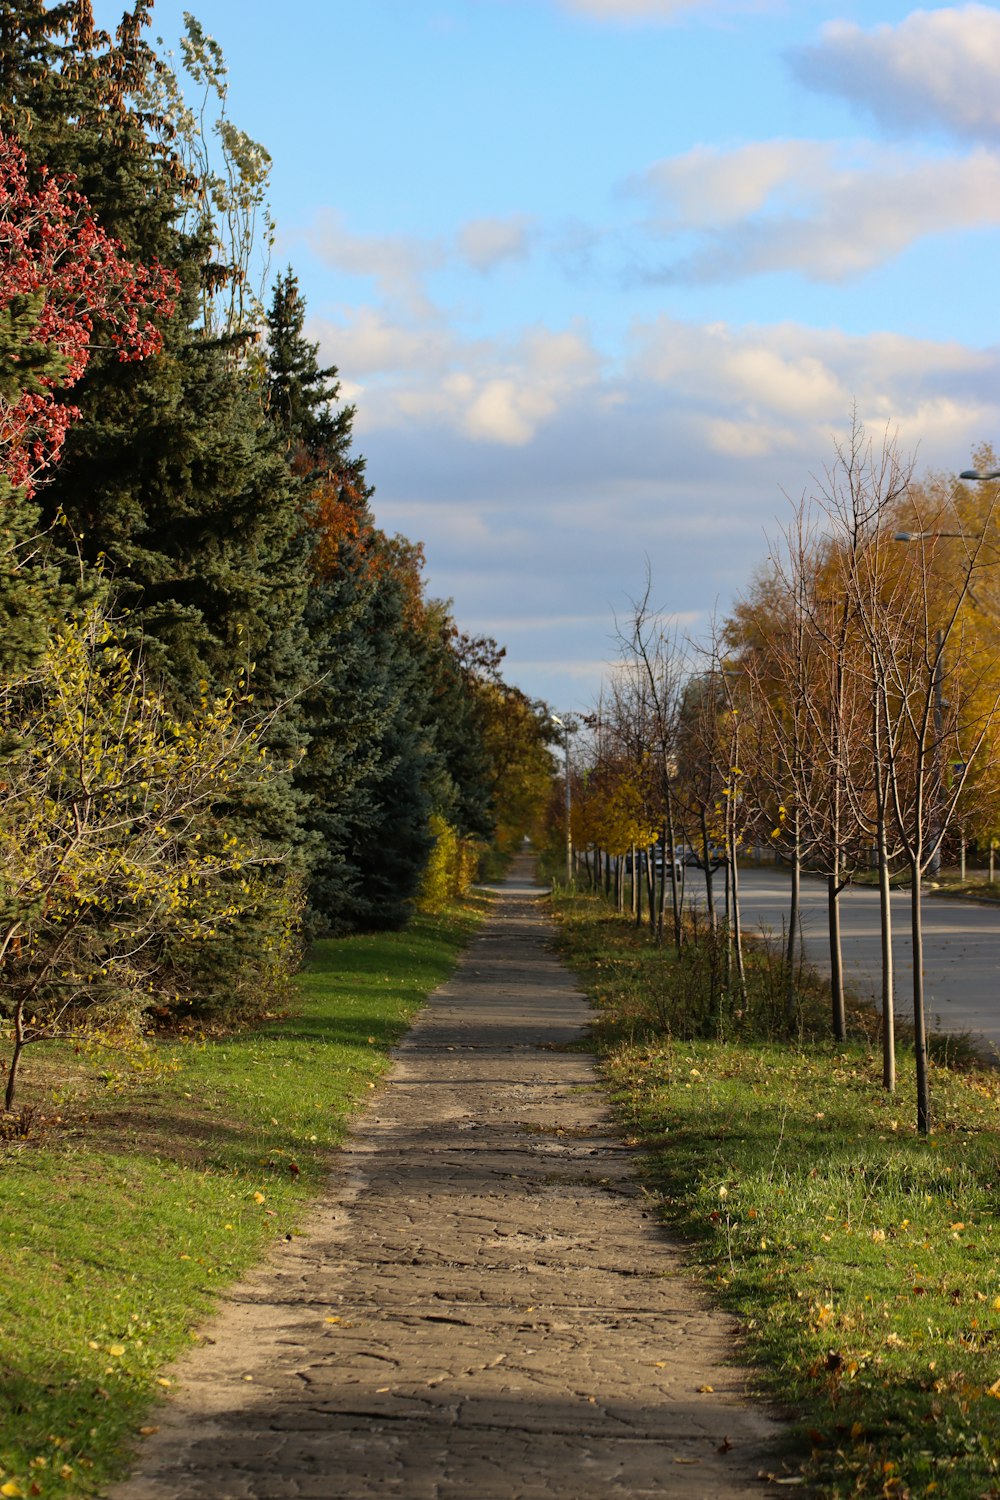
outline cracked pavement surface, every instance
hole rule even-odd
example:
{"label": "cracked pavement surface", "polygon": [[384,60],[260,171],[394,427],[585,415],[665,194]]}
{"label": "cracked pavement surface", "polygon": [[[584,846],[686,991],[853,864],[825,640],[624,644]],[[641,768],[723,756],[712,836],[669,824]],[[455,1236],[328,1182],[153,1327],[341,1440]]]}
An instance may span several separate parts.
{"label": "cracked pavement surface", "polygon": [[471,1500],[731,1500],[774,1493],[756,1478],[781,1427],[746,1394],[747,1375],[732,1363],[736,1328],[686,1277],[678,1248],[664,1235],[633,1172],[634,1154],[615,1136],[589,1054],[571,1048],[589,1019],[587,1003],[550,947],[551,928],[527,860],[520,860],[451,980],[435,993],[398,1050],[387,1079],[354,1124],[324,1200],[295,1240],[277,1245],[267,1262],[230,1292],[205,1341],[174,1368],[177,1390],[157,1414],[158,1430],[143,1441],[131,1478],[109,1491],[111,1500]]}

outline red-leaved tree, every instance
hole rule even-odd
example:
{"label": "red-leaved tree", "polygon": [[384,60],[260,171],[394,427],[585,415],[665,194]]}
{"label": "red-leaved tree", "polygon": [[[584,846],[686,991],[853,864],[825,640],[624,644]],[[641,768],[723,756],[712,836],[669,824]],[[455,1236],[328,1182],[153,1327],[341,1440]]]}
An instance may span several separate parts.
{"label": "red-leaved tree", "polygon": [[130,262],[120,245],[96,224],[85,199],[73,189],[71,180],[59,180],[43,172],[37,186],[30,182],[24,153],[13,139],[0,134],[0,492],[20,489],[28,497],[45,471],[58,460],[67,430],[79,411],[56,394],[79,381],[96,346],[115,348],[122,361],[139,360],[158,351],[162,338],[153,318],[171,315],[177,288],[174,277],[163,268]]}

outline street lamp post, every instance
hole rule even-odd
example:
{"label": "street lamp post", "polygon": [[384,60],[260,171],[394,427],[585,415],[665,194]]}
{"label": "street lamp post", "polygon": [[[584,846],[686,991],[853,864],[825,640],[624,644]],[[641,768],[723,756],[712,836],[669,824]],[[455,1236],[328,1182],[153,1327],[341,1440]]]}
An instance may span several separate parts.
{"label": "street lamp post", "polygon": [[[933,667],[933,712],[935,736],[933,822],[931,828],[931,837],[934,845],[928,872],[935,879],[939,877],[941,866],[941,802],[944,786],[942,755],[944,697],[943,692],[943,658],[944,642],[943,633],[939,628],[935,633],[935,657]],[[920,542],[942,538],[955,538],[970,540],[968,534],[962,531],[935,530],[931,531],[908,532],[902,531],[894,533],[893,540],[902,543]]]}
{"label": "street lamp post", "polygon": [[565,769],[565,812],[566,834],[566,875],[567,885],[571,885],[573,880],[573,855],[571,813],[571,775],[569,741],[570,730],[568,725],[556,715],[551,714],[551,721],[563,730],[564,759]]}

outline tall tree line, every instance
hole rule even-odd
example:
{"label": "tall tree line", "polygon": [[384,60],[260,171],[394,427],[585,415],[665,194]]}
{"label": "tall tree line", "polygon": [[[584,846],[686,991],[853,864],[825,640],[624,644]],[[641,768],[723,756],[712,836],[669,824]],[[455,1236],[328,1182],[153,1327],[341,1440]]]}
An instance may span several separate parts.
{"label": "tall tree line", "polygon": [[[201,837],[246,851],[245,860],[212,865],[213,878],[233,886],[227,914],[199,944],[165,930],[147,944],[178,977],[177,941],[188,945],[177,1003],[252,992],[261,952],[289,951],[274,935],[291,932],[301,911],[310,933],[398,925],[407,920],[439,829],[465,841],[491,842],[501,821],[510,844],[538,817],[549,775],[547,714],[502,681],[499,648],[461,636],[446,604],[426,597],[421,546],[380,531],[372,511],[372,487],[353,441],[354,409],[341,401],[338,375],[306,335],[306,305],[293,269],[281,272],[266,299],[254,283],[254,258],[269,228],[265,200],[268,155],[225,117],[225,69],[219,48],[190,17],[182,50],[186,76],[179,79],[146,40],[153,0],[134,0],[113,36],[96,27],[90,0],[0,0],[0,412],[0,622],[0,672],[20,725],[38,666],[67,622],[91,620],[80,691],[98,691],[102,640],[138,670],[134,691],[159,702],[157,723],[194,726],[225,701],[241,774],[217,779]],[[88,248],[95,276],[74,290],[79,352],[51,326],[57,283],[43,263],[47,219],[39,206],[54,192]],[[212,138],[184,96],[199,88],[218,111]],[[125,288],[114,308],[93,289],[102,267]],[[246,774],[248,743],[267,774]],[[225,171],[212,167],[213,150],[223,151]]]}

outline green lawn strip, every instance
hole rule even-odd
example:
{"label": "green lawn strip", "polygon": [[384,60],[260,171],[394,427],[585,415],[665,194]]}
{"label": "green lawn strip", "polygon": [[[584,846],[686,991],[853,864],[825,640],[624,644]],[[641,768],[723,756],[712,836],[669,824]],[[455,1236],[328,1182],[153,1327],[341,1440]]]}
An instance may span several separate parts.
{"label": "green lawn strip", "polygon": [[601,1011],[594,1028],[623,1126],[648,1147],[647,1172],[661,1199],[664,1220],[690,1243],[692,1262],[745,1329],[744,1354],[758,1365],[764,1387],[796,1413],[805,1476],[826,1496],[943,1495],[951,1500],[1000,1495],[1000,1078],[994,1073],[933,1069],[934,1134],[921,1140],[912,1129],[914,1069],[902,1055],[897,1096],[882,1092],[878,1051],[864,1040],[838,1046],[820,1039],[799,1044],[672,1039],[656,1031],[638,1015],[641,974],[664,976],[670,952],[638,951],[634,934],[620,921],[609,937],[607,910],[575,901],[563,929],[563,947]]}
{"label": "green lawn strip", "polygon": [[[310,1199],[318,1193],[349,1115],[387,1067],[387,1051],[400,1039],[425,996],[447,977],[485,907],[481,901],[438,917],[419,917],[403,932],[318,942],[300,979],[301,1002],[290,1014],[247,1033],[218,1040],[158,1041],[145,1057],[145,1073],[106,1072],[100,1092],[72,1075],[48,1110],[67,1110],[42,1141],[4,1147],[0,1177],[0,1495],[77,1496],[91,1494],[122,1470],[130,1442],[165,1383],[164,1368],[192,1339],[192,1328],[211,1311],[216,1293],[259,1259],[269,1241],[294,1232]],[[24,1073],[24,1100],[33,1096],[30,1059]]]}

